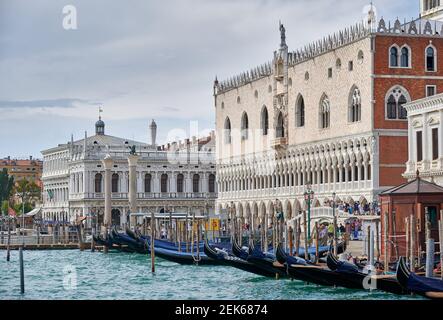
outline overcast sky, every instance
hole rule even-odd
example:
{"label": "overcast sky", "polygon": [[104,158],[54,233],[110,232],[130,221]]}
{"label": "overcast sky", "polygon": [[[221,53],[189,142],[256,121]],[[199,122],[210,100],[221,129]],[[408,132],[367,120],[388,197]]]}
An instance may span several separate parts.
{"label": "overcast sky", "polygon": [[[324,36],[362,20],[367,0],[133,0],[0,0],[0,158],[10,155],[14,157],[41,156],[40,151],[68,141],[72,132],[76,140],[82,138],[86,129],[91,136],[98,116],[98,106],[103,105],[107,134],[148,142],[148,125],[152,118],[157,121],[159,142],[164,142],[171,129],[178,128],[189,132],[190,121],[197,121],[200,132],[214,128],[214,113],[212,87],[215,76],[222,80],[270,60],[280,41],[278,25],[280,19],[285,25],[288,47],[292,51]],[[378,16],[388,19],[418,17],[419,0],[374,0]],[[77,8],[77,30],[64,30],[63,25],[63,7],[70,4]]]}

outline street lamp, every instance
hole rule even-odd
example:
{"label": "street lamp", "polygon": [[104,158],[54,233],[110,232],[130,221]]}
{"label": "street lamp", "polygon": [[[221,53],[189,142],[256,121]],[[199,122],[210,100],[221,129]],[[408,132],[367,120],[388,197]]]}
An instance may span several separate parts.
{"label": "street lamp", "polygon": [[311,202],[313,198],[314,194],[314,192],[311,188],[311,183],[312,182],[308,181],[307,186],[307,190],[304,194],[305,201],[307,202],[308,208],[307,222],[308,224],[308,231],[307,238],[309,243],[311,237],[310,236],[311,229],[310,226],[311,218],[310,220],[311,206]]}

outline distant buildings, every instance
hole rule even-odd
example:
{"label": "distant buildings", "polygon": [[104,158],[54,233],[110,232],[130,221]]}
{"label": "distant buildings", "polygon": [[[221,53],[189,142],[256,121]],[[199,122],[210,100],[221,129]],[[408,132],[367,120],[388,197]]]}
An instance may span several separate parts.
{"label": "distant buildings", "polygon": [[104,219],[105,204],[104,183],[106,172],[103,160],[109,153],[112,162],[110,176],[112,183],[111,209],[113,225],[123,225],[128,221],[129,207],[129,170],[128,157],[134,146],[136,152],[140,157],[136,166],[136,192],[137,212],[181,212],[213,214],[217,192],[215,180],[215,138],[214,133],[203,139],[194,138],[162,146],[156,144],[157,126],[153,120],[149,128],[152,143],[138,142],[105,134],[105,123],[100,118],[95,125],[95,134],[80,140],[68,142],[43,151],[43,216],[45,220],[72,220],[79,216],[98,218],[98,223],[102,223]]}
{"label": "distant buildings", "polygon": [[34,181],[39,187],[43,186],[41,181],[43,166],[43,161],[37,159],[33,159],[31,155],[28,159],[12,159],[8,156],[9,157],[0,160],[0,171],[4,168],[8,169],[8,174],[14,177],[14,181],[19,181],[25,179],[30,181]]}

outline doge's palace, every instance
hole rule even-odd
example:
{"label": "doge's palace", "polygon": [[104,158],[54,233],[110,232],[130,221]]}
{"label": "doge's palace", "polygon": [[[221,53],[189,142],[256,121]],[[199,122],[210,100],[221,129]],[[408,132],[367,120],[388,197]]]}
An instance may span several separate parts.
{"label": "doge's palace", "polygon": [[285,25],[279,25],[280,44],[269,61],[248,71],[221,81],[214,81],[214,97],[216,112],[217,150],[217,176],[219,195],[216,205],[216,212],[229,211],[255,228],[276,214],[276,205],[281,206],[285,218],[289,219],[308,207],[304,192],[313,191],[311,203],[313,208],[330,208],[332,202],[354,204],[367,209],[376,207],[379,193],[386,189],[405,182],[403,176],[408,158],[408,122],[405,104],[430,94],[443,85],[443,72],[436,66],[443,51],[442,22],[419,19],[406,22],[398,20],[391,22],[376,18],[372,7],[368,12],[366,21],[337,32],[292,52],[288,50]]}

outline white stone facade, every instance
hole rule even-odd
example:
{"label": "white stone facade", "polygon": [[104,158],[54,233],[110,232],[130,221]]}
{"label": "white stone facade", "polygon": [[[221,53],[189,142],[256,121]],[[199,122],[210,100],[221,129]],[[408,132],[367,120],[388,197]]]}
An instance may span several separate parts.
{"label": "white stone facade", "polygon": [[420,0],[420,7],[421,17],[425,19],[432,19],[434,20],[443,21],[443,1],[441,0]]}
{"label": "white stone facade", "polygon": [[[443,186],[443,94],[439,94],[434,96],[414,101],[404,106],[408,112],[408,151],[409,159],[407,163],[407,169],[403,176],[411,180],[415,179],[417,170],[422,178],[433,182]],[[421,134],[421,144],[418,140]]]}
{"label": "white stone facade", "polygon": [[113,159],[112,172],[113,177],[112,196],[113,223],[122,225],[126,222],[129,209],[129,174],[128,159],[130,147],[135,145],[135,149],[140,158],[136,167],[137,189],[137,212],[160,212],[165,209],[173,212],[208,213],[212,215],[217,194],[215,179],[215,134],[205,139],[196,139],[175,143],[170,148],[104,135],[104,122],[102,131],[96,128],[96,135],[78,141],[74,141],[43,151],[43,217],[47,220],[72,220],[78,216],[98,216],[98,222],[103,221],[104,205],[104,179],[105,171],[102,161],[108,152]]}
{"label": "white stone facade", "polygon": [[[219,212],[235,204],[237,215],[245,218],[272,215],[276,198],[281,201],[286,218],[307,207],[304,195],[309,181],[315,193],[314,206],[321,207],[330,201],[334,192],[338,195],[337,200],[349,202],[359,201],[364,204],[373,201],[378,189],[378,134],[373,128],[372,63],[371,38],[364,28],[356,29],[354,38],[332,50],[303,59],[296,53],[288,53],[286,43],[282,43],[272,62],[258,69],[259,76],[253,75],[254,80],[246,81],[240,79],[241,85],[231,85],[232,79],[221,83],[216,81],[214,88],[216,113],[217,143],[217,174],[219,193],[217,208]],[[281,113],[284,132],[280,132],[279,117]],[[301,105],[305,106],[302,121],[300,117]],[[268,124],[265,130],[264,119],[267,112]]]}

